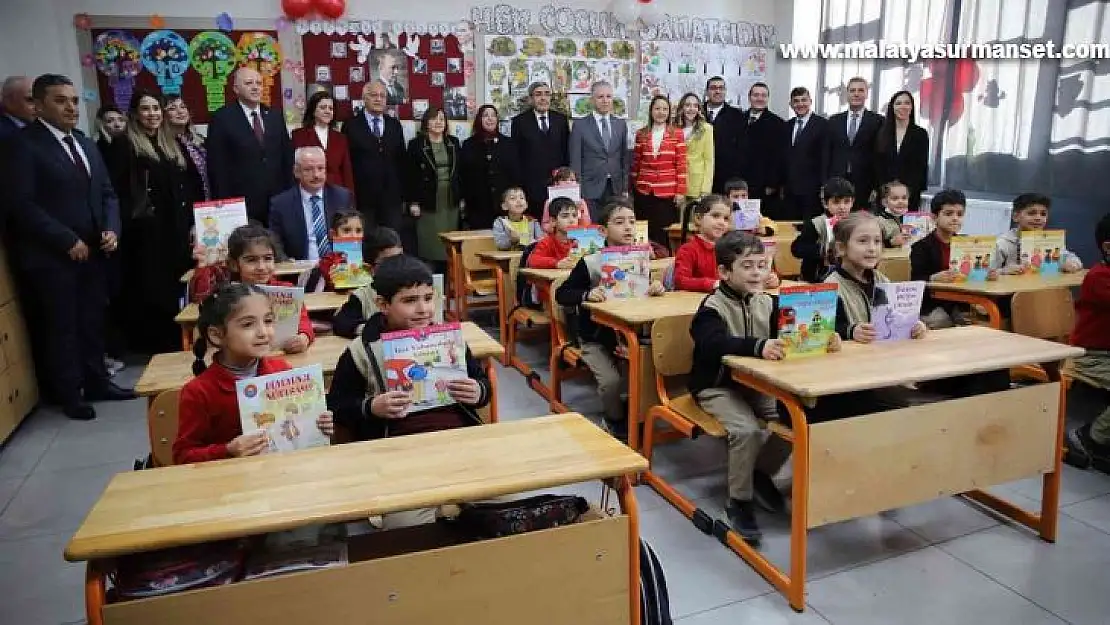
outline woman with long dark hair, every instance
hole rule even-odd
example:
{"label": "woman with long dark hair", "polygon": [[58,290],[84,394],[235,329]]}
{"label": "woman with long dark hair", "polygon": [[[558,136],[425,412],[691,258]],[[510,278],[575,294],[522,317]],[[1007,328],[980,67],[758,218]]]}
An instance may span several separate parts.
{"label": "woman with long dark hair", "polygon": [[185,101],[180,95],[166,97],[165,111],[166,121],[183,152],[190,177],[194,179],[194,185],[203,190],[202,196],[196,200],[211,200],[211,194],[207,171],[207,152],[205,146],[205,138],[196,128],[191,119],[191,114]]}
{"label": "woman with long dark hair", "polygon": [[346,137],[335,129],[335,100],[327,91],[318,91],[308,99],[301,127],[293,131],[291,137],[294,150],[301,147],[319,147],[324,150],[326,158],[327,183],[342,186],[354,193],[353,171]]}
{"label": "woman with long dark hair", "polygon": [[418,134],[407,145],[408,160],[406,193],[409,203],[409,213],[416,220],[417,252],[421,258],[431,263],[435,269],[442,271],[446,260],[446,251],[438,233],[457,230],[460,226],[458,153],[460,148],[457,138],[448,134],[445,113],[433,104],[423,116]]}
{"label": "woman with long dark hair", "polygon": [[500,199],[506,188],[519,185],[520,177],[517,152],[511,139],[500,133],[498,111],[493,105],[485,104],[478,109],[474,122],[471,136],[463,142],[460,154],[460,181],[465,202],[466,224],[470,229],[489,229],[500,212]]}
{"label": "woman with long dark hair", "polygon": [[683,130],[671,125],[671,104],[666,96],[658,95],[652,98],[649,108],[649,125],[636,133],[628,185],[633,189],[636,219],[648,221],[648,236],[650,240],[665,247],[669,244],[666,228],[680,219],[678,206],[687,192],[687,152]]}
{"label": "woman with long dark hair", "polygon": [[928,133],[916,123],[914,97],[907,91],[899,91],[892,96],[887,106],[884,120],[876,141],[875,178],[876,189],[889,182],[896,180],[903,182],[909,190],[909,210],[914,211],[920,210],[921,194],[927,186],[929,143]]}

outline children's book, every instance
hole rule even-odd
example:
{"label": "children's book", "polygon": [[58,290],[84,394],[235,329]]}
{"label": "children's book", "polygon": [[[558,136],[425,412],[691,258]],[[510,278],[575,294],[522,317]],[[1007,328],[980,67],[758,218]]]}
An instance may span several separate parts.
{"label": "children's book", "polygon": [[779,298],[778,337],[784,341],[785,358],[792,359],[821,355],[826,353],[830,344],[834,339],[836,312],[838,296],[838,285],[834,283],[823,283],[779,288]]}
{"label": "children's book", "polygon": [[225,258],[227,240],[233,230],[248,223],[245,198],[228,199],[194,203],[193,207],[197,243],[205,248],[205,263],[213,264]]}
{"label": "children's book", "polygon": [[577,205],[581,200],[581,189],[579,185],[575,184],[571,185],[553,186],[548,187],[548,199],[552,200],[558,197],[564,197],[569,199]]}
{"label": "children's book", "polygon": [[908,247],[927,236],[935,227],[931,213],[925,212],[908,212],[903,217],[901,230],[903,235],[906,239],[904,246]]}
{"label": "children's book", "polygon": [[972,281],[986,281],[991,265],[991,258],[995,251],[995,236],[952,236],[950,247],[950,260],[949,269],[960,274],[957,280],[961,282]]}
{"label": "children's book", "polygon": [[736,230],[749,231],[755,231],[759,230],[761,218],[761,200],[757,199],[747,199],[734,201],[732,214],[734,227]]}
{"label": "children's book", "polygon": [[436,305],[435,311],[433,319],[435,324],[440,324],[444,323],[444,308],[446,304],[444,281],[444,274],[433,274],[433,287],[435,291]]}
{"label": "children's book", "polygon": [[639,220],[635,222],[635,232],[633,241],[633,245],[639,246],[642,245],[650,245],[648,233],[648,226],[649,222],[645,220]]}
{"label": "children's book", "polygon": [[630,246],[608,247],[602,249],[600,258],[601,274],[600,286],[604,288],[607,298],[623,299],[646,296],[650,285],[650,270],[651,250],[650,246]]}
{"label": "children's book", "polygon": [[382,357],[387,390],[403,390],[411,393],[413,401],[407,413],[425,410],[455,403],[447,391],[447,381],[468,378],[465,360],[466,347],[459,322],[455,322],[423,328],[382,334]]}
{"label": "children's book", "polygon": [[274,314],[274,329],[273,346],[278,347],[284,345],[286,341],[298,334],[302,307],[304,306],[305,292],[303,288],[260,285],[259,289],[266,293],[271,303],[271,307]]}
{"label": "children's book", "polygon": [[573,228],[567,231],[568,236],[572,243],[571,257],[577,259],[583,256],[599,252],[605,245],[605,237],[597,227]]}
{"label": "children's book", "polygon": [[526,218],[516,221],[509,219],[505,220],[509,227],[519,235],[519,245],[526,246],[532,243],[532,221]]}
{"label": "children's book", "polygon": [[354,289],[370,284],[373,280],[368,268],[364,263],[362,252],[362,237],[338,237],[333,240],[333,251],[340,255],[343,260],[332,268],[331,278],[336,289]]}
{"label": "children's book", "polygon": [[1063,253],[1066,249],[1065,242],[1065,230],[1041,230],[1039,231],[1024,231],[1020,233],[1020,263],[1026,272],[1046,276],[1058,275],[1061,270],[1061,261]]}
{"label": "children's book", "polygon": [[281,372],[235,381],[241,422],[243,432],[251,432],[261,429],[265,433],[269,444],[267,452],[281,452],[330,445],[330,439],[321,432],[316,423],[318,418],[327,408],[322,366],[317,364]]}
{"label": "children's book", "polygon": [[912,281],[908,282],[896,282],[876,283],[871,315],[871,321],[876,332],[876,341],[890,341],[910,339],[912,329],[920,317],[921,306],[926,286],[925,281]]}

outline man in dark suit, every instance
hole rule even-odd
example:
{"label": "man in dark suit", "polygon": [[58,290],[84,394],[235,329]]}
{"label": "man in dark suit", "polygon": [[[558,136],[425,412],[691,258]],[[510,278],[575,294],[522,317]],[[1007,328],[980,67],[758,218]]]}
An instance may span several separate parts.
{"label": "man in dark suit", "polygon": [[543,206],[548,198],[547,191],[554,170],[569,164],[568,142],[570,129],[567,117],[561,113],[550,109],[552,90],[548,83],[538,82],[530,85],[529,92],[532,108],[515,116],[511,123],[511,136],[519,155],[519,163],[522,173],[523,186],[529,205],[529,214],[538,219],[542,219]]}
{"label": "man in dark suit", "polygon": [[86,402],[131,399],[135,394],[110,383],[104,361],[104,316],[107,303],[105,267],[107,256],[118,253],[120,222],[118,203],[105,166],[94,143],[76,130],[81,102],[73,83],[65,76],[46,74],[35,79],[32,90],[39,118],[24,129],[8,146],[18,150],[19,157],[11,160],[5,187],[11,198],[13,235],[9,252],[21,280],[40,384],[47,401],[60,405],[68,417],[85,421],[96,417],[95,409]]}
{"label": "man in dark suit", "polygon": [[757,82],[750,87],[748,95],[750,108],[743,113],[743,117],[738,152],[738,176],[748,183],[749,197],[763,201],[763,210],[767,215],[775,211],[779,185],[781,184],[779,166],[784,120],[768,109],[769,89],[765,83]]}
{"label": "man in dark suit", "polygon": [[0,140],[7,138],[35,120],[35,107],[32,95],[32,84],[29,78],[22,76],[11,76],[5,79],[0,89]]}
{"label": "man in dark suit", "polygon": [[853,77],[847,84],[849,110],[833,115],[829,118],[829,177],[838,176],[848,179],[855,188],[855,210],[868,208],[870,197],[876,186],[874,180],[877,137],[883,121],[882,116],[865,108],[869,85],[862,77]]}
{"label": "man in dark suit", "polygon": [[781,141],[783,146],[783,202],[776,214],[768,215],[776,220],[803,220],[823,213],[820,197],[820,188],[828,177],[828,120],[812,111],[812,101],[809,91],[803,87],[797,87],[791,90],[791,107],[796,115],[785,126]]}
{"label": "man in dark suit", "polygon": [[715,193],[723,193],[725,183],[738,175],[740,140],[743,127],[743,115],[740,109],[733,107],[727,103],[727,88],[724,78],[716,76],[707,81],[705,112],[706,120],[713,126],[714,144],[714,175],[712,188]]}
{"label": "man in dark suit", "polygon": [[279,113],[261,105],[263,83],[260,74],[252,68],[243,67],[235,72],[234,89],[238,102],[227,104],[214,113],[208,126],[207,149],[207,165],[212,195],[216,200],[244,196],[249,218],[267,224],[270,198],[292,186],[292,144],[284,121]]}
{"label": "man in dark suit", "polygon": [[326,183],[327,178],[326,155],[322,148],[314,146],[298,148],[295,152],[294,177],[300,182],[296,186],[272,198],[269,212],[270,228],[279,241],[284,252],[292,259],[316,261],[332,251],[332,242],[329,238],[328,232],[333,219],[339,213],[351,210],[350,192],[342,187]]}
{"label": "man in dark suit", "polygon": [[347,137],[355,180],[355,191],[359,210],[363,215],[364,227],[383,226],[401,231],[403,190],[402,182],[406,165],[405,141],[402,126],[397,119],[385,114],[387,96],[385,83],[374,81],[363,87],[364,110],[345,123],[342,130]]}

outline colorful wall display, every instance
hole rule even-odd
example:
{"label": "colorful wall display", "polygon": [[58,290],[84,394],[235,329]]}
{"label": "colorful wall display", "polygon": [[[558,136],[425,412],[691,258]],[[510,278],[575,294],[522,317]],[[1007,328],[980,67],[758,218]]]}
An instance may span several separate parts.
{"label": "colorful wall display", "polygon": [[692,92],[703,98],[707,81],[712,77],[720,76],[725,79],[731,104],[744,108],[748,107],[747,94],[751,84],[766,80],[767,64],[767,52],[765,48],[663,41],[644,41],[641,45],[640,66],[641,84],[638,120],[646,122],[648,104],[653,96],[659,94],[667,95],[671,101],[676,103],[686,93]]}
{"label": "colorful wall display", "polygon": [[134,89],[135,81],[143,66],[140,60],[140,40],[130,32],[119,30],[102,31],[95,35],[93,56],[98,73],[111,89],[111,98],[101,97],[101,101],[111,101],[125,111]]}

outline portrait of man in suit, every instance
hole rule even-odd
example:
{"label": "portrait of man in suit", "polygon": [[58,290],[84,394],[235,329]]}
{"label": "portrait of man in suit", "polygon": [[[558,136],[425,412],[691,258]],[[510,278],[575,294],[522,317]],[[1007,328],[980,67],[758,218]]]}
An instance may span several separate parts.
{"label": "portrait of man in suit", "polygon": [[292,259],[315,261],[331,252],[333,243],[328,234],[332,222],[337,214],[351,210],[351,196],[349,191],[343,187],[327,183],[326,153],[318,146],[298,147],[295,152],[293,172],[298,184],[292,188],[272,198],[270,205],[270,229],[278,239],[284,252]]}
{"label": "portrait of man in suit", "polygon": [[374,50],[370,56],[371,65],[373,70],[371,79],[380,81],[386,85],[387,93],[387,105],[393,106],[402,104],[408,101],[407,92],[408,73],[406,60],[403,54],[395,50]]}
{"label": "portrait of man in suit", "polygon": [[629,152],[627,148],[627,130],[626,121],[613,115],[613,88],[608,82],[598,81],[591,86],[591,101],[594,113],[577,121],[572,128],[569,140],[569,154],[570,166],[575,172],[580,183],[582,197],[588,204],[592,220],[597,220],[602,206],[613,199],[624,196],[627,191],[627,178],[629,167]]}

